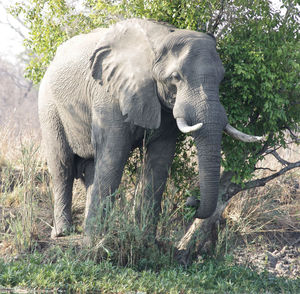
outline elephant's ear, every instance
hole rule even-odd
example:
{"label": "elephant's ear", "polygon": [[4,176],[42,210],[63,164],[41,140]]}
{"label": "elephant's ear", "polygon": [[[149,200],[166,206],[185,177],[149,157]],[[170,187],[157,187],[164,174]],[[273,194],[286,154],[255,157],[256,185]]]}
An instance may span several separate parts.
{"label": "elephant's ear", "polygon": [[99,81],[114,98],[118,98],[122,114],[126,117],[126,122],[131,122],[136,125],[151,129],[155,129],[160,126],[161,114],[161,108],[157,94],[156,85],[152,75],[152,69],[154,54],[146,35],[141,28],[138,23],[124,23],[117,24],[110,28],[101,38],[91,59],[91,68],[93,78]]}

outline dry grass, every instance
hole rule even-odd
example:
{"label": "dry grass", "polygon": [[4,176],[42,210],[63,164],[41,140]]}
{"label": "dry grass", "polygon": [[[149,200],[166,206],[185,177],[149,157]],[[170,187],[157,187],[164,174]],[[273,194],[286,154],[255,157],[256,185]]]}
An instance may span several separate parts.
{"label": "dry grass", "polygon": [[[50,178],[44,161],[40,153],[40,142],[37,138],[18,136],[13,140],[8,129],[3,129],[0,144],[1,155],[0,186],[0,255],[11,255],[23,253],[44,247],[51,247],[52,243],[49,239],[52,223],[52,214],[53,208]],[[134,207],[137,207],[137,188],[132,183],[131,173],[125,173],[122,184],[110,213],[104,223],[100,227],[105,232],[105,236],[100,234],[95,248],[88,252],[98,258],[108,257],[113,258],[118,264],[136,263],[146,251],[157,256],[158,249],[154,242],[149,239],[151,227],[149,223],[151,209],[145,207],[141,216],[142,222],[137,223]],[[81,233],[85,204],[85,186],[77,179],[73,188],[73,202],[72,209],[74,224],[74,232]],[[67,237],[64,242],[71,244]],[[168,222],[164,218],[164,225]],[[88,253],[84,250],[83,254]]]}
{"label": "dry grass", "polygon": [[300,170],[295,170],[268,183],[265,187],[256,188],[242,192],[234,196],[226,210],[225,214],[228,224],[233,232],[238,233],[242,238],[246,244],[254,241],[259,237],[260,241],[275,243],[282,245],[287,244],[292,245],[296,237],[300,235]]}
{"label": "dry grass", "polygon": [[39,138],[29,133],[22,134],[7,126],[1,129],[0,138],[0,156],[1,160],[0,173],[0,206],[1,210],[0,227],[0,251],[11,252],[23,252],[29,250],[33,250],[36,245],[36,241],[44,238],[49,233],[49,229],[43,218],[47,215],[50,220],[52,208],[49,186],[49,175],[39,153]]}

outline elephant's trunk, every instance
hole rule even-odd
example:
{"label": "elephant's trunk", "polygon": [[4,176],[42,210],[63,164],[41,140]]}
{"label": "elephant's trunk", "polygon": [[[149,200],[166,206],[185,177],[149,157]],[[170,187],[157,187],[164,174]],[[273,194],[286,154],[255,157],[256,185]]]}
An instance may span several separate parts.
{"label": "elephant's trunk", "polygon": [[221,156],[221,135],[219,130],[217,134],[210,133],[209,137],[205,138],[198,136],[195,137],[195,141],[198,152],[199,177],[200,185],[200,192],[201,196],[200,201],[200,205],[196,212],[195,217],[203,219],[211,216],[215,210],[217,203],[218,196],[219,190],[220,166]]}

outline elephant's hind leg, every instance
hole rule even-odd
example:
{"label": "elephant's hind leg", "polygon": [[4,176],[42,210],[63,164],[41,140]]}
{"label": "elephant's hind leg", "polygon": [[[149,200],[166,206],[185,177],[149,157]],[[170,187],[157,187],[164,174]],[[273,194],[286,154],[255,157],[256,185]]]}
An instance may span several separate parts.
{"label": "elephant's hind leg", "polygon": [[49,170],[52,178],[52,186],[54,197],[54,221],[51,236],[53,238],[67,234],[71,228],[72,222],[71,212],[72,198],[72,190],[74,178],[74,157],[66,138],[64,130],[59,117],[54,106],[47,108],[47,112],[40,111],[40,119],[42,131],[43,143],[43,149],[44,147]]}

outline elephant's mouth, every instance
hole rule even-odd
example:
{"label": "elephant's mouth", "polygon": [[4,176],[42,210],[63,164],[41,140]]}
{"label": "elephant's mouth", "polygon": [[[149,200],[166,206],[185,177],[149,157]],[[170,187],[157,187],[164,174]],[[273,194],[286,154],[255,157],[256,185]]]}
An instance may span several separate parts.
{"label": "elephant's mouth", "polygon": [[166,111],[167,110],[168,112],[172,112],[173,109],[175,104],[177,92],[177,90],[176,86],[167,86],[162,83],[157,83],[157,88],[158,96],[162,105]]}

